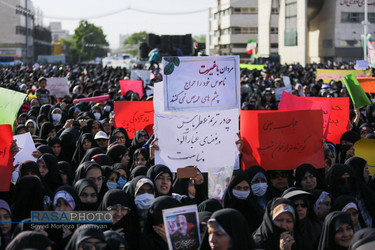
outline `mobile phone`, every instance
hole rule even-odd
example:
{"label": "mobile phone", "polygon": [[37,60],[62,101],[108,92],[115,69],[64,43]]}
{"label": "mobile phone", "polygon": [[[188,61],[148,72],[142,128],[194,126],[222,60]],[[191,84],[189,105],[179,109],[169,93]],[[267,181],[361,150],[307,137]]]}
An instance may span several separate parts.
{"label": "mobile phone", "polygon": [[181,179],[186,178],[195,178],[197,175],[197,171],[199,171],[195,168],[189,167],[185,168],[177,168],[177,178]]}

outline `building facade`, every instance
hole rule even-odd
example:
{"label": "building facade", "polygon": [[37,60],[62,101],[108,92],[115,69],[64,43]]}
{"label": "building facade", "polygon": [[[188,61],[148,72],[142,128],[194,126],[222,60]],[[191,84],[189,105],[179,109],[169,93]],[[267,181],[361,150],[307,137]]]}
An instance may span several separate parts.
{"label": "building facade", "polygon": [[[249,59],[246,49],[247,42],[252,39],[256,40],[258,44],[262,43],[263,44],[267,43],[266,49],[259,51],[265,58],[273,54],[278,54],[278,2],[270,0],[270,12],[266,14],[262,13],[263,7],[259,11],[258,4],[258,0],[218,0],[209,8],[209,32],[208,47],[210,55],[239,55],[244,60]],[[264,22],[268,23],[269,30],[262,33],[259,29],[265,26]],[[261,40],[259,38],[265,39],[263,38],[266,37],[267,41]]]}

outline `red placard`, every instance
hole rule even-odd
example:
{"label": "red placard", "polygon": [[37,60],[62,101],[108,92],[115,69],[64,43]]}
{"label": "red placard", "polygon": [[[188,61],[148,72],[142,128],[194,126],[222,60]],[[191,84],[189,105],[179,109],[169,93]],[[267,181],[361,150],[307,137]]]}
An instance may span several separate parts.
{"label": "red placard", "polygon": [[116,101],[114,104],[114,113],[115,127],[121,127],[125,128],[127,132],[130,139],[134,137],[135,132],[140,129],[145,129],[151,137],[152,132],[153,134],[154,114],[153,101]]}
{"label": "red placard", "polygon": [[305,99],[312,100],[323,100],[330,99],[332,103],[330,117],[329,125],[328,129],[327,140],[339,145],[342,134],[348,131],[349,113],[349,97],[325,98],[327,97],[304,97]]}
{"label": "red placard", "polygon": [[13,136],[12,128],[11,125],[7,124],[4,124],[0,125],[0,135],[1,133],[0,140],[0,191],[3,192],[9,191],[10,184],[12,171],[13,169],[13,158],[14,154],[10,152],[10,148],[12,144]]}
{"label": "red placard", "polygon": [[305,110],[303,111],[241,111],[240,131],[244,143],[243,154],[243,168],[247,168],[251,166],[255,163],[267,170],[290,170],[295,169],[300,165],[304,163],[309,163],[318,168],[324,168],[324,152],[322,146],[323,116],[321,110]]}
{"label": "red placard", "polygon": [[139,96],[140,100],[143,96],[143,85],[142,80],[120,80],[119,82],[121,90],[121,95],[126,95],[127,92],[131,90],[132,91],[139,94]]}
{"label": "red placard", "polygon": [[284,91],[281,98],[279,106],[279,110],[322,110],[323,112],[323,137],[327,139],[329,125],[329,121],[331,110],[332,103],[330,98],[321,99],[317,100],[311,100],[301,97],[296,96]]}
{"label": "red placard", "polygon": [[375,93],[375,77],[357,77],[357,79],[364,91],[364,92],[369,93]]}

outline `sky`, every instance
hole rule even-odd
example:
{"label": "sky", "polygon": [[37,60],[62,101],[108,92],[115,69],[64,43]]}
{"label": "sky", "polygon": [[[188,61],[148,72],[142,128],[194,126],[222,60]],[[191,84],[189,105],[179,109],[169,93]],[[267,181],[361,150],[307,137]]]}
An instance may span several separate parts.
{"label": "sky", "polygon": [[72,35],[76,27],[78,27],[79,20],[84,19],[102,28],[112,49],[119,48],[119,34],[131,34],[137,32],[144,31],[160,35],[169,35],[173,34],[178,35],[186,34],[199,35],[208,35],[208,9],[215,0],[190,0],[186,1],[178,0],[65,0],[61,1],[51,0],[32,0],[34,7],[42,10],[44,16],[43,21],[44,26],[48,26],[50,22],[61,22],[63,30],[69,30]]}

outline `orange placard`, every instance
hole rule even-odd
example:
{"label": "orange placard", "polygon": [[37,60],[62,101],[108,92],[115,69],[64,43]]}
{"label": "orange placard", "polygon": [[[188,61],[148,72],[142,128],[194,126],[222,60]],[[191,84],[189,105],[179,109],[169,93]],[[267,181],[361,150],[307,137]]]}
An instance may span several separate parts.
{"label": "orange placard", "polygon": [[375,93],[375,77],[357,77],[357,79],[364,91],[364,92],[369,93]]}
{"label": "orange placard", "polygon": [[134,137],[135,132],[140,129],[145,129],[151,137],[152,132],[153,134],[154,114],[153,101],[116,101],[114,104],[114,113],[115,127],[121,127],[125,128],[127,132],[130,139]]}
{"label": "orange placard", "polygon": [[243,154],[243,168],[247,168],[254,165],[254,161],[267,170],[290,170],[295,169],[300,165],[304,163],[309,163],[318,168],[324,168],[324,152],[322,148],[323,115],[321,110],[305,110],[303,111],[241,111],[240,131],[244,143]]}
{"label": "orange placard", "polygon": [[349,97],[325,98],[327,97],[304,97],[305,99],[312,100],[323,100],[330,99],[332,102],[332,106],[330,115],[330,119],[328,129],[327,140],[339,145],[342,134],[348,131],[349,113]]}
{"label": "orange placard", "polygon": [[0,140],[0,190],[1,192],[5,192],[9,191],[10,184],[12,171],[13,169],[13,153],[10,153],[10,148],[12,144],[13,136],[12,128],[11,125],[7,124],[4,124],[0,125],[0,135],[1,133]]}
{"label": "orange placard", "polygon": [[119,84],[121,89],[121,95],[127,95],[125,94],[129,91],[133,91],[134,93],[138,93],[140,100],[143,96],[143,84],[142,80],[119,80]]}

